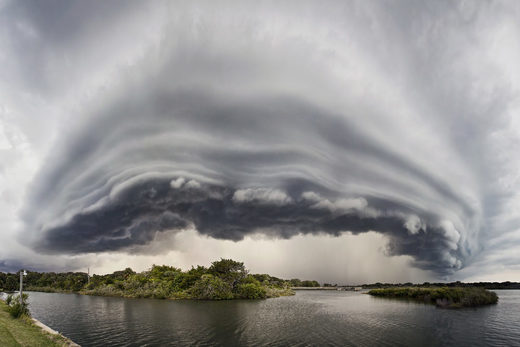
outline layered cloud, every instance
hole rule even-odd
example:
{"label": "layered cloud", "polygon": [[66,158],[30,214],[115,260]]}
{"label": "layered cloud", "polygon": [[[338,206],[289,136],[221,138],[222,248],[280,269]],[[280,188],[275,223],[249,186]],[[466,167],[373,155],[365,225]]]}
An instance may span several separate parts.
{"label": "layered cloud", "polygon": [[[389,7],[375,2],[327,2],[323,7],[310,3],[151,3],[147,5],[125,3],[125,12],[116,6],[70,5],[69,12],[38,13],[33,8],[13,4],[8,8],[23,18],[9,28],[27,33],[18,45],[32,50],[46,43],[46,50],[63,53],[71,62],[63,67],[61,58],[45,56],[46,71],[32,66],[27,57],[17,64],[28,70],[18,79],[53,100],[64,94],[74,106],[61,107],[74,113],[57,117],[60,131],[24,202],[22,238],[41,253],[72,254],[115,251],[136,252],[153,243],[161,233],[178,233],[191,228],[214,238],[238,241],[256,232],[284,240],[300,234],[382,233],[388,237],[387,255],[411,255],[416,266],[444,276],[482,259],[487,243],[519,228],[518,215],[505,212],[518,198],[514,189],[518,187],[518,127],[511,115],[518,110],[518,79],[511,77],[508,63],[489,53],[489,47],[519,31],[514,10],[500,4],[469,7],[467,3],[401,4]],[[91,20],[81,19],[78,30],[68,32],[55,29],[70,27],[70,16],[83,12],[105,19],[96,28]],[[68,89],[76,87],[89,93],[80,97]],[[73,84],[54,74],[76,76]],[[102,24],[113,19],[118,31]],[[19,53],[17,45],[8,52],[14,56]]]}

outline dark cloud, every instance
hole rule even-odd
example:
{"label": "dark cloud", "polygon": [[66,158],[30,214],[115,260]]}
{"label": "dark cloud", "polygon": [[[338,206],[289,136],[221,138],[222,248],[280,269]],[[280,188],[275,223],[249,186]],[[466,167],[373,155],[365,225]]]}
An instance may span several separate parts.
{"label": "dark cloud", "polygon": [[[388,202],[389,209],[380,208],[375,216],[365,210],[370,206],[353,201],[350,208],[338,211],[325,207],[316,206],[319,201],[314,197],[310,199],[305,194],[292,196],[279,191],[254,189],[246,201],[238,198],[243,191],[207,184],[190,184],[186,182],[177,188],[173,188],[171,182],[183,182],[182,177],[171,180],[155,179],[130,187],[115,199],[98,210],[77,214],[64,225],[47,229],[44,237],[37,245],[38,249],[45,252],[72,253],[113,251],[128,249],[137,245],[146,245],[156,238],[156,232],[179,231],[192,224],[199,233],[216,238],[240,241],[250,233],[261,232],[277,238],[288,238],[301,233],[323,233],[338,235],[346,231],[356,234],[373,230],[389,235],[391,242],[388,248],[389,254],[412,255],[421,267],[443,273],[456,266],[446,255],[446,240],[445,229],[428,225],[413,233],[405,227],[405,216],[394,211],[410,211],[410,209]],[[299,181],[299,188],[306,188],[304,182]],[[377,205],[383,207],[386,202],[379,200]],[[455,250],[451,254],[460,257],[460,253]]]}
{"label": "dark cloud", "polygon": [[[445,183],[437,180],[412,162],[372,142],[367,134],[337,115],[299,99],[278,97],[230,100],[218,93],[182,92],[167,94],[153,92],[146,99],[128,100],[109,108],[110,113],[99,118],[67,142],[42,173],[32,195],[32,202],[25,217],[34,245],[41,252],[76,253],[124,250],[131,252],[135,247],[151,243],[159,232],[178,231],[191,227],[210,237],[239,241],[249,234],[261,232],[277,238],[288,238],[301,233],[323,233],[338,235],[343,232],[359,233],[374,230],[390,236],[389,254],[405,254],[413,256],[419,266],[445,274],[462,266],[465,252],[458,247],[460,232],[453,226],[460,221],[446,219],[443,208],[427,209],[406,201],[405,194],[416,189],[410,183],[429,188],[431,194],[425,199],[439,199],[466,218],[470,218],[474,212],[471,206]],[[382,189],[368,192],[357,186],[345,191],[343,186],[365,182]],[[388,170],[407,175],[407,182],[389,178]],[[377,172],[366,167],[379,163],[385,171]],[[363,158],[362,162],[352,165],[348,156]],[[47,206],[40,214],[33,211],[45,201]],[[390,189],[393,196],[385,198],[381,193]]]}

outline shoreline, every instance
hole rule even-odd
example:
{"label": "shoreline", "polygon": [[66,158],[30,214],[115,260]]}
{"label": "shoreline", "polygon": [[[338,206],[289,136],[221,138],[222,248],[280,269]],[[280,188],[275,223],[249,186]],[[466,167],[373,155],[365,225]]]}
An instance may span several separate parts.
{"label": "shoreline", "polygon": [[51,328],[40,321],[33,317],[30,317],[33,323],[44,331],[52,335],[55,335],[59,336],[65,340],[66,346],[75,347],[81,347],[81,346],[59,332]]}
{"label": "shoreline", "polygon": [[7,311],[7,306],[4,299],[5,295],[5,292],[0,292],[0,302],[2,309],[0,320],[0,330],[4,335],[0,336],[0,340],[9,345],[46,345],[74,347],[79,347],[81,346],[59,332],[51,328],[32,316],[22,316],[18,318],[12,318]]}
{"label": "shoreline", "polygon": [[84,291],[77,291],[79,292],[72,291],[54,290],[56,291],[46,290],[36,290],[31,288],[24,291],[28,293],[33,292],[37,293],[60,294],[72,294],[88,296],[99,297],[111,297],[115,298],[138,299],[143,299],[166,300],[176,300],[199,301],[223,301],[246,300],[265,300],[288,296],[293,296],[295,295],[294,291],[288,292],[282,289],[277,291],[276,295],[272,296],[268,296],[264,298],[241,298],[219,299],[201,299],[190,297],[163,297],[143,296],[139,296],[125,295],[122,293],[117,292],[107,293],[95,293]]}
{"label": "shoreline", "polygon": [[321,287],[292,287],[289,289],[294,290],[316,290],[337,291],[349,291],[360,292],[364,290],[364,288],[357,286],[335,286],[325,287],[319,286]]}

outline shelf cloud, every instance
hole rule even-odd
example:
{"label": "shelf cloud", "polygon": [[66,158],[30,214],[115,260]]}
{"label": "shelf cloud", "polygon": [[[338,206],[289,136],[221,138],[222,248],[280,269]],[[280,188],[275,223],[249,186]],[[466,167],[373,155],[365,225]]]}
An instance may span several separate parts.
{"label": "shelf cloud", "polygon": [[[512,10],[504,4],[454,2],[416,3],[342,2],[328,1],[320,5],[310,2],[222,2],[76,3],[56,3],[56,9],[41,12],[25,3],[10,3],[1,11],[16,14],[20,20],[2,24],[21,39],[9,41],[11,59],[18,58],[11,76],[22,87],[44,98],[58,101],[58,94],[75,101],[66,104],[67,113],[54,117],[57,129],[51,146],[33,178],[22,205],[20,237],[39,253],[72,255],[103,252],[139,252],[163,234],[181,233],[190,228],[212,238],[239,241],[252,234],[263,234],[274,239],[289,239],[297,235],[334,235],[379,232],[387,237],[386,255],[411,255],[414,266],[444,277],[483,259],[503,235],[520,230],[518,214],[509,210],[518,200],[519,126],[512,116],[518,109],[518,76],[510,75],[509,52],[519,55],[520,49],[508,40],[519,33],[517,5]],[[44,65],[36,64],[26,52],[41,52]]]}

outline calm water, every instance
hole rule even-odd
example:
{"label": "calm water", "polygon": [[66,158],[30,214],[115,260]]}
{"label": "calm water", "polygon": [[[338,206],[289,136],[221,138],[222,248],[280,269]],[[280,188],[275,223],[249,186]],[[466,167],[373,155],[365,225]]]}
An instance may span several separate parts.
{"label": "calm water", "polygon": [[84,346],[111,346],[216,345],[225,346],[244,345],[295,346],[318,345],[365,346],[433,346],[447,345],[456,346],[520,346],[520,291],[496,291],[500,298],[499,305],[474,309],[446,310],[427,305],[376,298],[353,292],[321,291],[298,291],[296,296],[258,301],[238,301],[210,302],[112,298],[69,294],[30,293],[30,305],[33,316]]}

